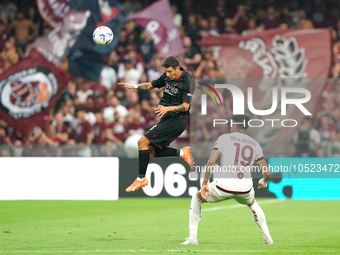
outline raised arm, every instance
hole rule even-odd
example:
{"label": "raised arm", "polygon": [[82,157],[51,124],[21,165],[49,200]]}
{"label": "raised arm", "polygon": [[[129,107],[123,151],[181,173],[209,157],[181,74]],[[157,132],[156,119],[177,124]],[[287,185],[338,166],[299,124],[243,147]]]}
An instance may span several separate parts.
{"label": "raised arm", "polygon": [[118,85],[126,88],[132,90],[136,89],[139,90],[150,90],[154,88],[154,87],[151,82],[147,82],[149,83],[144,83],[136,85],[132,85],[125,83],[118,83]]}

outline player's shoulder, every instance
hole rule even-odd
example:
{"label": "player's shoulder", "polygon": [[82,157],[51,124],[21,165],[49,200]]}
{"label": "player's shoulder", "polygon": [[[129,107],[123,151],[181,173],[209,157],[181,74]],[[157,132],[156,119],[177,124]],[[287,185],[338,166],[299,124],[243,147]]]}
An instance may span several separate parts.
{"label": "player's shoulder", "polygon": [[252,137],[247,134],[245,134],[248,138],[249,139],[254,143],[256,148],[261,148],[261,146],[259,142],[257,141]]}
{"label": "player's shoulder", "polygon": [[220,141],[225,141],[230,140],[230,136],[233,134],[230,133],[225,133],[227,134],[223,134],[219,136],[217,140]]}
{"label": "player's shoulder", "polygon": [[185,80],[189,81],[193,79],[194,79],[190,72],[187,71],[181,67],[180,70],[183,71],[182,79]]}

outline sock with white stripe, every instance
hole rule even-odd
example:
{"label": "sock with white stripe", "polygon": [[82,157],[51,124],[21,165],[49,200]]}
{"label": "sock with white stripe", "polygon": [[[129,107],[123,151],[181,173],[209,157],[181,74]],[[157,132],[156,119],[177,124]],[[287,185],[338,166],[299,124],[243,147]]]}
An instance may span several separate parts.
{"label": "sock with white stripe", "polygon": [[197,238],[197,234],[199,222],[201,218],[201,207],[202,203],[198,198],[196,192],[192,197],[189,214],[189,239],[193,239]]}
{"label": "sock with white stripe", "polygon": [[270,236],[270,235],[266,221],[265,215],[262,209],[255,200],[253,204],[250,206],[248,207],[251,209],[253,216],[254,219],[256,223],[260,228],[263,234],[264,240],[267,240]]}

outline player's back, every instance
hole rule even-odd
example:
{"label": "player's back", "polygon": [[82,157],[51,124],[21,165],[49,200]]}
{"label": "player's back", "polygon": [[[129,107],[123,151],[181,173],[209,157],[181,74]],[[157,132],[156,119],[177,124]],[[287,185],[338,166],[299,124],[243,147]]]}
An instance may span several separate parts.
{"label": "player's back", "polygon": [[221,153],[221,163],[219,169],[215,169],[214,178],[220,187],[230,191],[249,191],[252,187],[252,180],[251,173],[254,162],[263,158],[263,154],[262,149],[258,142],[246,134],[241,132],[232,132],[232,133],[221,135],[217,140],[214,146],[214,149],[218,149]]}

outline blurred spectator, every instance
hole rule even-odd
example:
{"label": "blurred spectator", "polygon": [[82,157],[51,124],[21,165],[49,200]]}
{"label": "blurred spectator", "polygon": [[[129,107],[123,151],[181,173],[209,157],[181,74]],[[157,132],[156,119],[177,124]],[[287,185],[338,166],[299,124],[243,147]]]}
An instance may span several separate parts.
{"label": "blurred spectator", "polygon": [[115,70],[111,67],[109,65],[105,65],[102,70],[100,76],[98,83],[99,84],[103,86],[108,90],[112,89],[114,88],[116,83],[117,83],[117,74]]}
{"label": "blurred spectator", "polygon": [[162,74],[164,72],[162,62],[160,58],[154,58],[151,63],[151,67],[147,72],[147,76],[149,81],[152,81],[159,78]]}
{"label": "blurred spectator", "polygon": [[68,141],[70,133],[71,133],[71,129],[70,127],[65,125],[64,122],[64,118],[62,113],[60,112],[59,112],[55,115],[55,119],[54,124],[52,121],[52,123],[55,127],[55,132],[56,136],[59,140],[60,141],[59,144],[64,144]]}
{"label": "blurred spectator", "polygon": [[328,123],[332,129],[336,129],[336,122],[339,120],[340,114],[339,106],[335,100],[335,93],[333,90],[328,92],[326,91],[325,90],[323,94],[326,96],[319,101],[315,116],[316,116],[315,122],[315,126],[318,127],[320,123],[322,116],[326,116],[328,119]]}
{"label": "blurred spectator", "polygon": [[265,29],[276,28],[282,23],[281,19],[278,16],[274,7],[272,6],[270,6],[267,11],[267,16],[262,21],[262,23]]}
{"label": "blurred spectator", "polygon": [[0,53],[0,74],[1,74],[19,61],[19,55],[14,44],[14,42],[15,42],[13,37],[12,37],[8,40],[7,40],[3,48],[3,49]]}
{"label": "blurred spectator", "polygon": [[91,156],[91,151],[89,147],[92,143],[92,128],[90,124],[86,119],[85,111],[83,107],[78,106],[76,110],[77,120],[77,125],[75,131],[75,139],[76,143],[80,146],[80,150],[78,151],[79,155],[84,157],[89,156]]}
{"label": "blurred spectator", "polygon": [[314,6],[311,17],[315,28],[320,28],[326,26],[324,17],[325,15],[325,11],[323,6],[320,0],[315,0],[314,2]]}
{"label": "blurred spectator", "polygon": [[141,71],[134,68],[133,60],[129,57],[127,56],[123,58],[123,63],[119,64],[118,75],[118,79],[120,80],[124,80],[125,83],[132,84],[137,84],[139,80],[142,73]]}
{"label": "blurred spectator", "polygon": [[78,79],[79,90],[77,90],[76,94],[75,105],[79,105],[84,106],[88,97],[89,96],[93,95],[93,90],[91,89],[91,85],[94,83],[90,80],[81,78],[82,79]]}
{"label": "blurred spectator", "polygon": [[135,0],[128,0],[126,1],[125,1],[123,5],[125,9],[126,15],[129,16],[141,10],[142,10],[143,7],[141,3],[139,2],[141,1]]}
{"label": "blurred spectator", "polygon": [[329,125],[328,118],[327,116],[322,116],[321,118],[319,131],[321,139],[322,142],[327,141],[333,141],[337,140],[337,131],[335,126],[331,125]]}
{"label": "blurred spectator", "polygon": [[114,121],[110,124],[108,125],[107,134],[107,139],[112,142],[113,142],[118,145],[121,146],[123,145],[125,130],[124,126],[122,122],[120,122],[120,116],[119,112],[115,112],[114,115]]}
{"label": "blurred spectator", "polygon": [[293,28],[294,26],[293,20],[292,18],[288,7],[284,7],[281,12],[281,19],[283,23],[288,24],[286,25],[290,28]]}
{"label": "blurred spectator", "polygon": [[124,105],[130,110],[131,106],[132,107],[139,103],[139,98],[137,90],[131,90],[133,91],[128,91],[126,94],[126,98],[125,103]]}
{"label": "blurred spectator", "polygon": [[198,48],[192,44],[191,38],[187,36],[183,38],[183,44],[185,52],[184,55],[184,63],[186,64],[189,71],[193,71],[196,70],[202,59],[202,57]]}
{"label": "blurred spectator", "polygon": [[35,24],[30,20],[26,18],[25,19],[25,15],[20,9],[17,14],[17,19],[15,20],[10,24],[9,29],[13,31],[15,39],[16,39],[16,44],[24,53],[25,51],[25,44],[32,41],[35,37],[37,34],[39,30],[37,25]]}
{"label": "blurred spectator", "polygon": [[229,33],[233,34],[237,32],[236,31],[233,27],[233,23],[232,19],[227,17],[227,18],[224,19],[224,25],[222,30],[221,33]]}
{"label": "blurred spectator", "polygon": [[10,36],[10,31],[8,29],[7,30],[4,22],[1,18],[0,20],[0,52],[2,51],[4,47],[7,40],[9,40]]}
{"label": "blurred spectator", "polygon": [[127,33],[127,39],[129,43],[135,43],[138,39],[138,34],[135,28],[135,23],[133,21],[129,21],[124,24],[124,27]]}
{"label": "blurred spectator", "polygon": [[131,59],[133,64],[133,67],[139,71],[140,73],[144,72],[144,66],[145,64],[142,55],[136,51],[136,48],[134,44],[129,44],[127,47],[127,57]]}
{"label": "blurred spectator", "polygon": [[242,31],[246,29],[248,24],[248,20],[250,19],[250,16],[247,14],[245,5],[240,4],[240,5],[237,6],[237,11],[232,20],[232,22],[233,26],[238,34],[241,34]]}
{"label": "blurred spectator", "polygon": [[108,124],[112,123],[114,120],[114,116],[116,112],[118,112],[120,116],[119,122],[123,122],[123,118],[129,114],[129,113],[125,106],[121,105],[119,99],[115,96],[113,96],[110,100],[109,105],[110,103],[110,106],[104,109],[103,116],[105,120],[106,120]]}
{"label": "blurred spectator", "polygon": [[144,29],[141,37],[142,37],[138,42],[137,44],[139,48],[139,50],[142,56],[145,63],[149,63],[155,53],[155,51],[153,41],[151,35],[145,30]]}
{"label": "blurred spectator", "polygon": [[138,112],[134,110],[132,110],[126,119],[126,131],[125,138],[126,138],[131,135],[136,134],[142,135],[145,133],[143,128],[145,125],[145,118]]}
{"label": "blurred spectator", "polygon": [[248,28],[242,31],[242,35],[247,35],[258,32],[262,31],[264,29],[261,27],[257,27],[256,20],[254,18],[250,18],[252,19],[249,19],[248,24]]}
{"label": "blurred spectator", "polygon": [[176,5],[172,5],[171,8],[173,17],[173,21],[175,25],[175,26],[179,27],[182,26],[182,16],[179,12],[178,14],[178,9]]}
{"label": "blurred spectator", "polygon": [[302,10],[299,10],[299,13],[300,21],[297,23],[296,28],[301,29],[310,29],[314,28],[314,26],[311,20],[307,18],[307,16],[304,10],[300,9]]}
{"label": "blurred spectator", "polygon": [[105,155],[105,148],[104,146],[106,142],[106,132],[107,126],[103,118],[103,115],[101,110],[97,109],[94,112],[96,118],[96,122],[94,126],[93,127],[93,144],[97,145],[93,148],[93,154],[94,156]]}
{"label": "blurred spectator", "polygon": [[185,25],[185,29],[187,36],[189,36],[194,43],[197,39],[197,37],[198,27],[196,21],[196,15],[192,13],[188,15],[187,19],[188,19],[186,27]]}
{"label": "blurred spectator", "polygon": [[218,33],[220,32],[220,30],[218,26],[218,17],[216,16],[210,16],[208,20],[208,22],[209,32]]}
{"label": "blurred spectator", "polygon": [[28,19],[34,23],[39,28],[41,26],[42,22],[41,16],[40,16],[35,7],[31,6],[28,9]]}
{"label": "blurred spectator", "polygon": [[294,136],[293,141],[295,145],[295,151],[294,156],[301,157],[323,157],[323,154],[321,146],[321,139],[320,135],[318,131],[312,127],[312,118],[308,116],[303,119],[302,123],[298,129],[298,133]]}
{"label": "blurred spectator", "polygon": [[115,50],[111,51],[111,52],[108,59],[108,66],[112,67],[115,71],[118,69],[118,65],[119,55],[118,55],[116,50]]}

